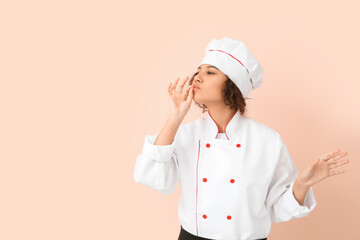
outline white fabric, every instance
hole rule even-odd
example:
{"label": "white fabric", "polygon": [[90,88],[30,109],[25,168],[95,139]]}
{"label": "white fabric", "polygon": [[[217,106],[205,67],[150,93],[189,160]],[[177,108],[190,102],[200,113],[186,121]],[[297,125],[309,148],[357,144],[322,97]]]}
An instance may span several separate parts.
{"label": "white fabric", "polygon": [[225,133],[218,133],[217,139],[226,139]]}
{"label": "white fabric", "polygon": [[212,239],[245,240],[264,238],[270,234],[271,222],[277,223],[307,216],[317,205],[312,187],[308,190],[303,206],[298,203],[293,194],[292,187],[299,173],[289,152],[281,137],[276,131],[265,125],[243,116],[237,111],[226,127],[224,134],[218,134],[218,128],[210,113],[206,112],[207,117],[185,124],[181,124],[172,143],[168,145],[153,145],[158,135],[146,135],[142,151],[136,160],[134,172],[134,180],[163,194],[168,195],[176,189],[179,181],[181,182],[181,194],[178,207],[178,214],[179,220],[184,229],[194,235]]}

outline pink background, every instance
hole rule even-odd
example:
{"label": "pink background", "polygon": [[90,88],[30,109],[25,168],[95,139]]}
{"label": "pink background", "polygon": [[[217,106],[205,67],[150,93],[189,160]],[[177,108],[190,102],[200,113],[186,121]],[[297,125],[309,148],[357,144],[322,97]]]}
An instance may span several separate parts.
{"label": "pink background", "polygon": [[[133,181],[135,158],[140,154],[145,135],[158,133],[165,122],[169,107],[166,96],[168,83],[192,74],[204,56],[205,47],[211,39],[225,36],[244,41],[265,70],[263,85],[248,96],[257,98],[248,102],[248,116],[280,132],[300,172],[317,157],[338,147],[348,152],[349,164],[338,169],[346,169],[345,173],[328,178],[313,187],[318,206],[307,217],[273,225],[268,240],[306,239],[315,240],[360,239],[359,217],[360,213],[359,175],[360,137],[360,99],[359,64],[360,46],[358,1],[285,1],[144,1],[140,2],[98,1],[1,1],[0,6],[0,104],[1,108],[0,181],[0,239],[53,239],[177,239],[180,229],[177,212],[181,184],[171,195],[166,196]],[[194,103],[183,123],[195,120],[204,116]]]}

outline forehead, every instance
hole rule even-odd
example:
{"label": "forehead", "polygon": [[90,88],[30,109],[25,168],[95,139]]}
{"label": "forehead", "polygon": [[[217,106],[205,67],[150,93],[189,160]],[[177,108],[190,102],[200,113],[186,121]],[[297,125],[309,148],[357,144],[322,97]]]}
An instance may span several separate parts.
{"label": "forehead", "polygon": [[208,64],[204,64],[200,65],[197,69],[199,70],[200,69],[206,69],[211,68],[219,70],[219,69],[212,65]]}

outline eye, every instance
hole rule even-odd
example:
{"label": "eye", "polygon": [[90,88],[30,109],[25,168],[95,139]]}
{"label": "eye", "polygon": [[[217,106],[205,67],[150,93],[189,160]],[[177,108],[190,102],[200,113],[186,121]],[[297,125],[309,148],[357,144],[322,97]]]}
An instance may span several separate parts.
{"label": "eye", "polygon": [[[215,73],[209,71],[206,73],[210,73],[213,74]],[[193,75],[195,76],[200,72],[197,72]]]}

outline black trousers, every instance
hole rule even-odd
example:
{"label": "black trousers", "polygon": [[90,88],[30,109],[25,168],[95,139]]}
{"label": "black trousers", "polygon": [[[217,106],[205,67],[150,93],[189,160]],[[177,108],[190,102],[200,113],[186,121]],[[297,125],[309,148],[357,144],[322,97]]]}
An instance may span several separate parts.
{"label": "black trousers", "polygon": [[[193,235],[185,230],[185,229],[182,228],[182,226],[181,226],[181,230],[179,235],[178,240],[214,240],[212,239],[211,239],[200,237]],[[257,240],[267,240],[267,236],[266,238],[258,239],[254,239]]]}

